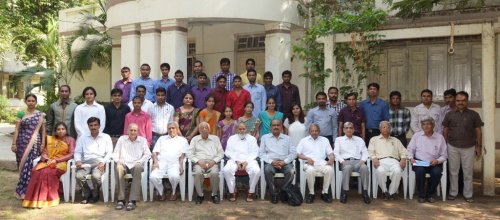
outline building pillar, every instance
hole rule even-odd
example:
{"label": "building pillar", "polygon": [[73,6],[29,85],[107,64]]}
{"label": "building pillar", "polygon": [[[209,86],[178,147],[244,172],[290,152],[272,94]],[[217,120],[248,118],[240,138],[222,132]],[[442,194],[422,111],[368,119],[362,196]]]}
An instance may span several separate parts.
{"label": "building pillar", "polygon": [[[265,70],[273,72],[273,84],[277,84],[281,83],[281,75],[283,71],[287,70],[291,70],[291,33],[290,28],[291,24],[283,22],[277,22],[273,23],[265,24]],[[297,72],[294,76],[298,77]]]}
{"label": "building pillar", "polygon": [[161,21],[161,63],[166,62],[170,64],[171,68],[171,72],[169,76],[173,77],[175,71],[179,69],[184,72],[184,81],[187,82],[187,45],[188,47],[187,38],[187,22],[176,19],[170,19]]}
{"label": "building pillar", "polygon": [[116,81],[121,79],[121,67],[122,69],[121,62],[121,38],[115,38],[117,39],[112,39],[112,48],[111,57],[112,55],[111,64],[111,88],[113,88],[114,84]]}
{"label": "building pillar", "polygon": [[339,80],[338,74],[336,68],[336,57],[334,54],[335,46],[336,44],[334,35],[330,35],[328,36],[319,38],[317,41],[320,43],[324,44],[324,58],[325,56],[324,65],[324,69],[325,71],[329,70],[331,71],[329,76],[325,80],[325,89],[326,89],[332,86],[339,88],[339,84],[338,80]]}
{"label": "building pillar", "polygon": [[161,75],[160,68],[160,50],[159,52],[160,44],[160,31],[158,25],[154,22],[146,22],[140,24],[140,60],[139,58],[141,64],[145,63],[149,64],[151,68],[150,77],[154,79],[159,79]]}
{"label": "building pillar", "polygon": [[495,104],[495,90],[496,92],[495,68],[496,64],[495,59],[495,35],[493,25],[490,23],[484,23],[482,26],[482,112],[484,124],[482,131],[483,144],[486,154],[484,154],[482,167],[483,171],[482,181],[483,191],[483,195],[494,196],[495,194],[495,113],[496,109]]}
{"label": "building pillar", "polygon": [[130,25],[125,25],[120,28],[122,29],[121,36],[121,67],[128,66],[131,70],[131,77],[134,79],[140,77],[140,64],[139,60],[140,52],[140,32],[136,24]]}

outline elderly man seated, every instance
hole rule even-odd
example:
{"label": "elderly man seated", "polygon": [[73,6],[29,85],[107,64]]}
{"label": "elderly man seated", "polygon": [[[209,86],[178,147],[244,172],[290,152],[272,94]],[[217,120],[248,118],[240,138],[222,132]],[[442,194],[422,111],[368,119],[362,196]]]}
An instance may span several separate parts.
{"label": "elderly man seated", "polygon": [[180,176],[184,172],[182,164],[189,145],[185,137],[179,136],[180,133],[179,126],[176,122],[170,122],[167,127],[168,135],[161,136],[156,143],[152,152],[153,165],[151,174],[149,178],[160,195],[160,200],[163,201],[166,199],[166,193],[163,186],[162,178],[165,173],[168,174],[168,178],[172,187],[172,193],[169,199],[170,201],[174,201],[177,199],[176,188],[180,180]]}
{"label": "elderly man seated", "polygon": [[287,187],[292,182],[294,174],[294,168],[292,164],[296,157],[296,152],[295,148],[291,143],[289,135],[282,134],[282,124],[280,120],[271,120],[271,129],[272,133],[262,136],[259,152],[259,158],[265,162],[264,171],[265,179],[271,195],[272,197],[271,202],[274,204],[278,203],[279,193],[276,189],[274,181],[274,174],[277,172],[281,172],[285,174],[283,188]]}
{"label": "elderly man seated", "polygon": [[354,125],[350,122],[345,122],[343,128],[344,136],[336,138],[334,145],[334,152],[336,160],[338,160],[341,165],[342,173],[342,188],[340,200],[341,203],[347,203],[347,192],[349,189],[349,183],[352,172],[359,172],[361,177],[361,183],[357,183],[362,185],[363,191],[362,195],[365,203],[368,204],[371,202],[368,192],[370,174],[368,167],[365,163],[368,158],[368,152],[364,141],[362,138],[353,135],[354,131]]}
{"label": "elderly man seated", "polygon": [[[100,119],[96,117],[90,117],[87,121],[90,133],[83,134],[78,138],[74,155],[74,159],[76,162],[76,177],[79,183],[82,187],[83,199],[81,202],[82,204],[93,203],[97,202],[99,199],[99,190],[101,183],[101,178],[104,173],[105,165],[110,159],[112,155],[113,147],[111,137],[104,133],[100,132]],[[92,178],[93,191],[91,195],[90,191],[90,187],[88,184],[86,177],[90,173]],[[84,168],[84,164],[89,166],[89,168]]]}
{"label": "elderly man seated", "polygon": [[120,210],[124,208],[125,192],[125,188],[126,181],[124,177],[127,173],[131,173],[133,178],[129,197],[129,201],[126,207],[126,211],[134,210],[136,206],[136,202],[139,198],[141,190],[141,174],[144,169],[143,163],[149,159],[151,155],[148,145],[147,139],[138,135],[139,131],[137,124],[131,123],[128,128],[128,135],[124,135],[119,138],[113,153],[112,157],[116,164],[115,170],[116,174],[116,178],[118,185],[118,201],[115,209]]}
{"label": "elderly man seated", "polygon": [[245,123],[239,123],[237,126],[237,133],[229,137],[225,154],[229,159],[223,170],[224,175],[227,183],[230,195],[229,201],[236,201],[235,186],[235,174],[237,170],[245,170],[249,176],[249,189],[246,200],[248,202],[252,202],[254,197],[255,189],[259,179],[260,168],[256,160],[258,155],[259,147],[255,138],[247,133],[247,128]]}
{"label": "elderly man seated", "polygon": [[[320,128],[318,124],[311,124],[309,128],[309,133],[310,135],[300,140],[296,149],[298,158],[306,161],[304,169],[309,190],[309,194],[306,198],[306,203],[314,203],[314,189],[316,173],[317,172],[323,173],[323,185],[321,198],[324,202],[329,203],[333,201],[332,197],[328,193],[329,188],[334,172],[333,166],[334,160],[334,155],[328,139],[319,135],[320,133]],[[324,159],[328,157],[328,162]]]}
{"label": "elderly man seated", "polygon": [[[394,137],[390,136],[391,130],[390,122],[386,121],[381,121],[379,127],[381,134],[370,139],[368,151],[374,167],[377,171],[378,184],[384,195],[384,199],[394,200],[400,183],[402,172],[406,165],[407,150],[405,149],[400,140]],[[389,188],[389,191],[387,190],[386,181],[388,173],[391,181]]]}
{"label": "elderly man seated", "polygon": [[201,122],[198,126],[198,128],[200,135],[195,136],[191,141],[189,148],[187,152],[187,156],[193,163],[193,174],[196,191],[198,195],[196,200],[196,204],[201,204],[204,199],[203,186],[204,178],[203,174],[207,173],[210,179],[210,183],[212,191],[211,196],[213,203],[218,204],[220,203],[220,198],[218,192],[219,188],[219,168],[217,163],[221,161],[224,155],[224,152],[220,141],[218,137],[214,135],[210,135],[210,128],[208,122]]}
{"label": "elderly man seated", "polygon": [[[434,131],[435,122],[433,118],[429,117],[425,117],[421,122],[422,131],[415,133],[412,138],[408,146],[408,157],[413,165],[412,169],[415,173],[416,183],[419,194],[418,202],[423,203],[427,201],[432,204],[435,200],[433,196],[439,183],[443,169],[442,163],[447,160],[447,146],[444,137],[440,134]],[[427,190],[425,190],[426,173],[430,174]]]}

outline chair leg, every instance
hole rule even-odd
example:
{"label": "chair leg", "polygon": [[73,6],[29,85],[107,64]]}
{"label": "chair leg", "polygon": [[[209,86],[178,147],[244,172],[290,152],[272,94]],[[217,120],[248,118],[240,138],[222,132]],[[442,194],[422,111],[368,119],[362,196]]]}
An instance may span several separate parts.
{"label": "chair leg", "polygon": [[146,202],[147,202],[147,195],[148,191],[147,193],[148,181],[147,172],[145,171],[143,171],[141,175],[141,190],[143,198],[143,201]]}
{"label": "chair leg", "polygon": [[340,198],[342,183],[342,172],[340,171],[338,172],[336,172],[336,195],[337,199],[341,199]]}

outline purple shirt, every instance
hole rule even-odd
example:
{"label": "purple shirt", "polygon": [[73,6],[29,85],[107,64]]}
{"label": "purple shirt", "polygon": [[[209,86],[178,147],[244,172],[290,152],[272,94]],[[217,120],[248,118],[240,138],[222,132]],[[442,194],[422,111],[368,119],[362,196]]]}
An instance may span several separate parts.
{"label": "purple shirt", "polygon": [[212,91],[212,89],[208,88],[206,86],[202,88],[198,87],[193,87],[191,90],[192,94],[193,92],[194,100],[194,106],[197,108],[202,109],[206,107],[206,104],[205,99]]}
{"label": "purple shirt", "polygon": [[433,135],[429,137],[429,136],[425,135],[424,131],[421,131],[414,134],[408,146],[408,159],[417,159],[425,161],[431,161],[437,159],[441,163],[447,160],[447,146],[444,137],[436,132],[433,132]]}
{"label": "purple shirt", "polygon": [[341,123],[349,122],[353,123],[354,127],[354,135],[359,136],[361,135],[361,124],[366,122],[365,121],[365,116],[363,111],[358,107],[355,108],[357,109],[351,110],[351,107],[347,106],[340,110],[338,117],[338,122]]}
{"label": "purple shirt", "polygon": [[124,104],[127,104],[130,100],[130,93],[132,84],[132,80],[129,78],[127,81],[119,80],[115,82],[114,87],[114,88],[121,89],[123,93],[122,96],[122,101],[120,101]]}

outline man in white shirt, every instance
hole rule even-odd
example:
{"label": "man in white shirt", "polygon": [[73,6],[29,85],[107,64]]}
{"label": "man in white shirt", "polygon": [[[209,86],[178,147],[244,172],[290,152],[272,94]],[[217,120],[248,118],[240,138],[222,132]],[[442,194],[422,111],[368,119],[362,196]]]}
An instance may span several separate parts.
{"label": "man in white shirt", "polygon": [[236,201],[235,186],[235,174],[237,170],[245,170],[249,176],[249,189],[246,200],[248,202],[252,202],[254,197],[255,189],[259,179],[260,168],[256,160],[258,156],[259,147],[255,138],[247,133],[247,128],[245,123],[239,123],[237,126],[236,134],[229,137],[225,154],[229,159],[223,170],[224,175],[227,183],[230,195],[229,200],[233,202]]}
{"label": "man in white shirt", "polygon": [[222,160],[224,153],[220,140],[216,135],[210,135],[209,123],[203,121],[199,124],[198,128],[200,135],[195,136],[191,141],[190,146],[187,152],[187,156],[193,164],[193,175],[195,184],[194,184],[198,195],[196,200],[196,204],[200,204],[204,201],[203,185],[204,179],[203,174],[208,174],[212,191],[211,197],[214,204],[220,204],[220,198],[218,194],[220,178],[219,177],[219,168],[218,163]]}
{"label": "man in white shirt", "polygon": [[172,193],[169,200],[173,201],[177,199],[176,188],[180,180],[180,176],[184,171],[182,167],[186,151],[189,145],[186,139],[178,134],[180,134],[179,125],[175,122],[170,122],[167,127],[169,135],[161,136],[154,147],[152,156],[153,164],[152,171],[149,178],[160,195],[160,200],[162,201],[166,199],[166,192],[164,192],[164,188],[162,182],[162,178],[165,173],[167,174],[172,187]]}
{"label": "man in white shirt", "polygon": [[80,137],[85,134],[89,132],[89,128],[87,124],[87,120],[91,117],[98,117],[102,126],[100,126],[99,132],[103,132],[106,122],[106,116],[104,107],[95,101],[96,94],[96,90],[92,87],[85,87],[82,93],[82,96],[85,97],[85,102],[79,105],[75,108],[74,115],[75,130],[76,130],[78,137]]}
{"label": "man in white shirt", "polygon": [[[77,139],[76,147],[74,155],[74,159],[76,162],[76,177],[79,183],[82,187],[83,199],[81,202],[82,204],[93,203],[97,202],[99,199],[99,190],[101,182],[101,177],[104,173],[105,165],[111,158],[113,149],[112,141],[109,135],[101,132],[99,127],[102,127],[100,123],[100,119],[96,117],[90,117],[87,122],[90,132],[83,135]],[[87,174],[92,174],[93,190],[92,195],[90,192],[90,187],[87,183],[86,178]],[[87,166],[83,166],[84,163]]]}
{"label": "man in white shirt", "polygon": [[[398,138],[390,136],[391,132],[391,125],[389,121],[381,121],[379,127],[381,134],[370,139],[368,151],[378,178],[378,184],[382,191],[385,199],[394,200],[395,198],[395,194],[399,187],[403,170],[406,165],[407,151]],[[387,177],[388,173],[391,181],[388,192],[386,183]]]}
{"label": "man in white shirt", "polygon": [[156,101],[151,109],[149,113],[151,117],[152,123],[152,145],[155,146],[157,140],[162,136],[167,134],[167,129],[166,125],[173,120],[173,116],[175,112],[174,107],[166,102],[166,90],[162,87],[156,88]]}
{"label": "man in white shirt", "polygon": [[[316,175],[317,171],[323,174],[323,185],[321,197],[322,200],[327,203],[332,203],[332,197],[327,194],[334,174],[333,164],[334,162],[334,155],[328,139],[320,135],[320,129],[319,125],[314,123],[309,126],[309,133],[310,135],[302,139],[297,146],[297,157],[305,161],[304,172],[305,172],[309,193],[306,199],[306,203],[314,203],[314,188]],[[324,159],[328,157],[328,162]]]}
{"label": "man in white shirt", "polygon": [[[443,121],[440,118],[441,111],[441,107],[433,102],[433,93],[430,89],[425,89],[421,91],[421,99],[422,103],[418,105],[412,110],[411,115],[411,122],[410,124],[413,131],[415,133],[422,131],[421,124],[422,120],[428,117],[431,117],[437,122]],[[442,135],[442,126],[436,122],[436,126],[434,127],[434,131]]]}
{"label": "man in white shirt", "polygon": [[139,198],[141,190],[141,175],[144,170],[144,163],[150,158],[151,154],[149,149],[147,140],[144,137],[138,136],[139,129],[137,124],[131,123],[128,128],[128,135],[124,135],[119,138],[113,153],[112,157],[116,164],[115,170],[116,174],[116,179],[118,183],[118,202],[115,209],[120,210],[124,208],[125,192],[125,185],[127,180],[124,178],[127,173],[131,173],[133,177],[129,197],[129,201],[126,208],[127,212],[136,208],[136,202]]}
{"label": "man in white shirt", "polygon": [[342,173],[342,188],[340,202],[345,204],[347,201],[347,192],[349,189],[349,182],[352,172],[359,172],[361,177],[361,182],[363,189],[362,195],[365,203],[368,204],[371,202],[368,192],[370,174],[368,167],[365,163],[368,158],[368,152],[364,141],[361,137],[353,136],[354,130],[354,125],[350,122],[346,122],[344,125],[343,131],[345,135],[340,137],[336,138],[334,145],[334,152],[336,160],[338,160],[341,165]]}
{"label": "man in white shirt", "polygon": [[[138,85],[135,90],[136,96],[138,96],[143,98],[144,100],[141,107],[141,110],[147,113],[149,113],[153,106],[153,103],[149,100],[145,98],[146,94],[146,87],[143,85]],[[135,97],[135,96],[131,96],[130,99],[131,99],[129,103],[128,104],[129,108],[132,110],[134,109],[133,104],[133,97]]]}

